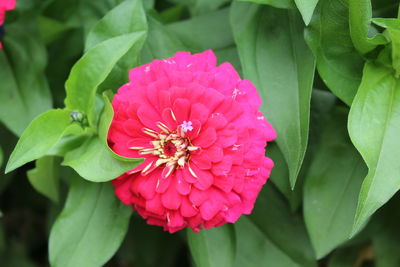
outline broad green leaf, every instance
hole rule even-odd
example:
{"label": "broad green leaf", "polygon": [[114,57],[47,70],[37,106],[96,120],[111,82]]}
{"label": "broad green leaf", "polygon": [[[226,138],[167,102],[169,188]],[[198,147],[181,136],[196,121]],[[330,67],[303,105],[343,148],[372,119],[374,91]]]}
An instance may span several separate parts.
{"label": "broad green leaf", "polygon": [[143,161],[140,159],[132,159],[126,160],[116,159],[102,143],[99,137],[95,136],[85,141],[80,147],[79,147],[67,153],[62,164],[63,165],[72,167],[77,173],[85,179],[94,182],[103,182],[111,180],[134,168]]}
{"label": "broad green leaf", "polygon": [[235,233],[232,224],[227,224],[220,227],[208,229],[204,229],[197,233],[196,233],[189,229],[187,231],[188,242],[191,254],[197,267],[209,267],[232,266],[235,260],[236,250],[236,244]]}
{"label": "broad green leaf", "polygon": [[84,56],[75,64],[66,83],[66,88],[67,96],[65,100],[65,104],[67,108],[83,112],[89,116],[89,122],[93,122],[94,113],[93,112],[96,92],[98,87],[106,78],[119,59],[128,52],[129,49],[136,43],[141,42],[145,35],[145,32],[139,32],[119,36],[107,40],[99,44],[88,50]]}
{"label": "broad green leaf", "polygon": [[307,26],[310,23],[312,16],[316,7],[318,3],[318,0],[294,0],[296,4],[296,5],[300,12],[302,16],[304,22]]}
{"label": "broad green leaf", "polygon": [[131,208],[125,205],[116,198],[113,191],[113,186],[109,183],[96,184],[87,182],[79,178],[75,178],[72,183],[66,203],[62,212],[58,217],[51,230],[49,242],[49,258],[51,266],[56,266],[73,267],[77,266],[94,267],[101,266],[107,262],[114,254],[122,242],[127,231],[131,212]]}
{"label": "broad green leaf", "polygon": [[262,233],[247,217],[244,217],[234,224],[237,238],[237,255],[234,267],[240,267],[244,266],[249,267],[271,267],[269,266],[279,267],[306,266],[298,263],[292,259],[271,240]]}
{"label": "broad green leaf", "polygon": [[147,32],[147,22],[145,12],[141,0],[128,0],[123,2],[112,10],[94,26],[90,32],[86,41],[85,50],[87,50],[102,42],[112,38],[126,34],[137,33],[144,33],[144,36],[133,45],[118,61],[106,79],[102,84],[99,91],[111,89],[115,90],[128,81],[128,73],[130,69],[140,64],[140,52],[144,43]]}
{"label": "broad green leaf", "polygon": [[[276,250],[278,250],[293,262],[300,266],[316,266],[315,257],[304,223],[301,217],[291,212],[289,207],[282,195],[278,192],[272,184],[267,184],[258,197],[255,207],[252,213],[248,218],[258,229],[266,243],[272,243]],[[240,234],[237,238],[237,244],[242,244]],[[241,250],[238,246],[238,258]],[[251,242],[243,244],[244,247]],[[241,266],[247,266],[245,263]],[[281,266],[289,266],[283,264]],[[257,243],[253,241],[250,243]],[[262,256],[264,260],[264,255],[260,255]],[[273,258],[272,254],[270,257]]]}
{"label": "broad green leaf", "polygon": [[349,21],[348,0],[339,1],[335,0],[319,0],[314,16],[310,24],[306,29],[305,34],[305,39],[312,50],[316,58],[318,71],[322,79],[329,89],[339,98],[348,105],[350,105],[356,93],[361,79],[362,69],[364,62],[353,46],[349,30]]}
{"label": "broad green leaf", "polygon": [[185,46],[189,47],[191,52],[200,52],[209,49],[218,49],[225,48],[234,44],[233,38],[229,22],[229,7],[218,11],[208,13],[204,15],[181,21],[167,25],[167,28],[177,36]]}
{"label": "broad green leaf", "polygon": [[70,151],[75,149],[82,145],[85,141],[91,137],[90,135],[84,134],[77,135],[71,134],[67,134],[69,135],[64,135],[57,143],[53,148],[46,153],[47,155],[63,157]]}
{"label": "broad green leaf", "polygon": [[371,25],[372,11],[371,0],[348,0],[349,6],[349,17],[350,35],[356,49],[362,54],[368,53],[369,52],[376,48],[377,45],[386,44],[387,42],[386,38],[380,34],[370,37],[372,34],[371,29],[372,31]]}
{"label": "broad green leaf", "polygon": [[337,109],[327,121],[319,140],[315,153],[314,153],[311,166],[306,175],[304,191],[304,215],[307,228],[318,259],[322,258],[332,250],[342,243],[347,240],[352,229],[357,203],[358,196],[362,182],[367,172],[365,164],[352,144],[348,136],[346,124],[347,120],[347,110],[343,109]]}
{"label": "broad green leaf", "polygon": [[[24,23],[20,22],[9,25],[7,25],[7,34],[3,42],[4,49],[0,51],[0,64],[1,68],[0,75],[0,97],[1,101],[0,110],[0,121],[4,123],[14,134],[20,136],[29,123],[38,115],[52,107],[52,102],[50,93],[44,73],[46,62],[46,51],[43,43],[41,42],[35,23],[29,21]],[[25,34],[28,30],[31,34]]]}
{"label": "broad green leaf", "polygon": [[57,109],[48,111],[41,115],[31,122],[20,138],[14,150],[11,155],[6,168],[6,173],[7,173],[21,166],[26,163],[39,158],[43,156],[54,147],[68,129],[72,127],[80,127],[72,123],[70,116],[71,111]]}
{"label": "broad green leaf", "polygon": [[217,64],[220,64],[224,62],[227,62],[231,63],[240,76],[242,76],[242,71],[239,57],[238,52],[236,46],[230,46],[230,47],[214,50],[215,53],[217,58]]}
{"label": "broad green leaf", "polygon": [[51,200],[58,203],[59,197],[59,187],[58,166],[56,166],[57,162],[56,158],[52,156],[46,156],[36,160],[36,168],[32,169],[27,172],[28,179],[32,186],[40,193],[51,199]]}
{"label": "broad green leaf", "polygon": [[253,2],[259,4],[263,4],[272,6],[278,8],[295,8],[296,6],[293,0],[240,0],[238,1],[249,2]]}
{"label": "broad green leaf", "polygon": [[231,23],[243,69],[244,77],[252,81],[256,86],[263,100],[263,106],[260,108],[276,130],[278,135],[277,142],[288,164],[291,186],[293,189],[302,164],[308,140],[310,100],[314,74],[315,64],[314,57],[303,40],[303,24],[297,11],[278,9],[266,6],[262,6],[250,3],[234,2],[231,7]]}
{"label": "broad green leaf", "polygon": [[146,42],[143,48],[141,58],[143,63],[147,63],[155,59],[167,58],[173,56],[175,52],[182,51],[187,51],[186,46],[179,40],[178,36],[171,31],[169,29],[154,18],[150,16],[148,18],[148,34]]}
{"label": "broad green leaf", "polygon": [[98,22],[88,34],[85,46],[86,51],[98,44],[112,38],[120,36],[126,34],[145,31],[147,30],[147,26],[145,13],[142,4],[142,0],[128,0],[124,1],[109,12]]}
{"label": "broad green leaf", "polygon": [[353,230],[354,234],[366,223],[368,219],[373,213],[390,199],[400,188],[400,166],[397,156],[400,149],[400,140],[397,135],[400,131],[400,80],[393,76],[392,70],[373,63],[367,63],[364,69],[363,79],[350,111],[348,127],[352,142],[361,154],[369,169],[369,171],[362,185]]}

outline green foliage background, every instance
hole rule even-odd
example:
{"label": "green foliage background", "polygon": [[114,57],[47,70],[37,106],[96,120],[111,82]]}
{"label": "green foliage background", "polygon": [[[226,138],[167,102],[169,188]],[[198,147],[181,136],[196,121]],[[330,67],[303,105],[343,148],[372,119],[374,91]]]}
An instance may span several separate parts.
{"label": "green foliage background", "polygon": [[[372,266],[383,267],[400,266],[400,234],[398,228],[400,213],[400,99],[400,12],[397,0],[97,0],[18,0],[17,9],[7,14],[4,50],[0,50],[0,266],[171,266],[225,267],[292,266]],[[128,69],[155,59],[172,56],[176,51],[200,52],[206,49],[214,49],[220,62],[230,61],[243,77],[256,85],[263,100],[262,111],[278,132],[278,139],[266,148],[275,165],[270,180],[261,192],[252,215],[242,217],[237,223],[195,233],[185,230],[171,236],[157,227],[147,226],[141,218],[116,199],[109,181],[140,163],[141,159],[126,159],[115,154],[106,146],[106,136],[113,114],[109,98],[126,81]]]}

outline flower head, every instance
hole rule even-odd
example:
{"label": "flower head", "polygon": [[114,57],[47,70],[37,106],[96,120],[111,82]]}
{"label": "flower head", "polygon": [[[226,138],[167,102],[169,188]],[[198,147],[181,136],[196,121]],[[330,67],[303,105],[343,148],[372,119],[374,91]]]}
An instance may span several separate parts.
{"label": "flower head", "polygon": [[145,158],[144,162],[134,169],[113,180],[116,194],[123,203],[130,205],[150,224],[162,226],[171,233],[188,226],[195,231],[236,221],[242,214],[249,214],[252,210],[259,192],[269,176],[273,165],[272,160],[265,156],[266,142],[273,140],[277,134],[259,110],[262,101],[251,81],[241,80],[231,64],[227,63],[216,66],[215,54],[211,50],[197,54],[179,52],[173,57],[162,60],[155,60],[148,64],[132,69],[130,73],[130,82],[120,88],[112,103],[115,113],[109,132],[108,139],[111,148],[119,155],[134,158]]}

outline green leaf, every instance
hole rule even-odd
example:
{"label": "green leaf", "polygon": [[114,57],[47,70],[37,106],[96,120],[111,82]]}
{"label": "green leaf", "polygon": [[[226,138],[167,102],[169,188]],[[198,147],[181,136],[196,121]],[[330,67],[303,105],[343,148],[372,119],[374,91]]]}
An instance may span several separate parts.
{"label": "green leaf", "polygon": [[318,0],[294,0],[296,4],[296,5],[300,12],[302,16],[304,22],[307,26],[310,23],[312,16],[316,7],[318,3]]}
{"label": "green leaf", "polygon": [[99,138],[99,137],[95,136],[85,141],[83,145],[67,153],[62,164],[63,165],[72,167],[77,173],[85,179],[94,182],[105,182],[116,178],[126,172],[134,168],[143,161],[140,159],[134,159],[126,160],[116,159],[102,143]]}
{"label": "green leaf", "polygon": [[387,31],[391,40],[392,56],[392,65],[396,72],[396,78],[400,78],[400,19],[388,19],[376,18],[378,19],[373,19],[373,22],[378,25],[382,27],[387,28]]}
{"label": "green leaf", "polygon": [[310,101],[315,65],[315,61],[303,38],[303,24],[297,11],[279,9],[248,3],[234,2],[231,8],[231,24],[233,31],[242,65],[245,78],[251,80],[256,86],[264,102],[261,110],[277,131],[278,137],[277,142],[288,164],[290,177],[290,184],[293,189],[302,164],[308,142],[309,120]]}
{"label": "green leaf", "polygon": [[[15,23],[7,26],[7,34],[3,42],[4,50],[0,50],[0,64],[1,68],[0,75],[1,86],[0,95],[1,102],[0,109],[0,121],[4,123],[14,134],[20,136],[24,130],[28,125],[36,116],[52,107],[52,100],[44,72],[46,64],[46,51],[43,43],[41,42],[35,23],[30,21],[23,23]],[[31,34],[25,34],[28,30]]]}
{"label": "green leaf", "polygon": [[36,160],[36,168],[32,169],[27,172],[28,179],[32,186],[40,193],[44,195],[53,201],[58,203],[59,197],[59,184],[58,169],[56,165],[56,161],[55,157],[50,156],[46,156]]}
{"label": "green leaf", "polygon": [[75,64],[66,83],[66,88],[67,96],[65,100],[65,104],[68,109],[84,112],[89,116],[89,121],[93,123],[94,114],[93,113],[95,99],[95,95],[98,87],[106,78],[119,59],[128,52],[129,49],[137,43],[142,41],[145,36],[145,32],[138,32],[115,37],[107,40],[99,44],[88,50],[84,56]]}
{"label": "green leaf", "polygon": [[180,41],[179,37],[166,27],[154,18],[150,16],[148,18],[148,26],[149,26],[147,39],[142,51],[142,55],[141,58],[143,63],[147,63],[155,59],[167,58],[173,56],[176,52],[181,51],[187,51],[187,47]]}
{"label": "green leaf", "polygon": [[77,148],[83,144],[86,140],[90,138],[90,135],[84,134],[76,135],[72,134],[68,134],[68,135],[63,136],[51,150],[47,152],[47,155],[63,157],[70,151]]}
{"label": "green leaf", "polygon": [[315,12],[314,17],[305,32],[305,39],[312,50],[316,58],[318,71],[322,79],[329,89],[339,98],[348,105],[350,105],[356,93],[361,80],[362,68],[364,61],[354,48],[350,35],[348,17],[349,17],[348,4],[348,0],[341,1],[331,0],[320,0]]}
{"label": "green leaf", "polygon": [[242,71],[239,57],[238,52],[236,46],[230,46],[232,47],[228,47],[220,49],[214,50],[215,53],[217,58],[217,64],[221,64],[224,62],[228,62],[232,64],[232,65],[239,74],[241,77],[242,75]]}
{"label": "green leaf", "polygon": [[68,130],[73,127],[80,127],[76,124],[72,124],[70,116],[71,111],[57,109],[48,111],[41,115],[31,122],[20,138],[14,150],[11,155],[6,167],[6,173],[7,173],[21,166],[26,163],[39,158],[43,156],[54,147],[64,134]]}
{"label": "green leaf", "polygon": [[277,267],[302,266],[292,259],[271,240],[267,237],[246,217],[243,217],[234,224],[237,238],[237,255],[234,267],[265,267],[272,266]]}
{"label": "green leaf", "polygon": [[135,33],[140,33],[145,32],[145,36],[135,43],[124,56],[120,58],[107,78],[102,84],[100,88],[100,91],[111,89],[115,90],[128,81],[128,73],[129,69],[138,66],[140,62],[140,52],[144,43],[147,32],[147,22],[145,12],[141,0],[129,0],[123,2],[110,11],[110,12],[95,25],[88,35],[85,46],[85,50],[87,50],[102,42],[112,38],[126,34]]}
{"label": "green leaf", "polygon": [[95,25],[88,35],[85,46],[86,51],[98,44],[112,38],[131,33],[138,32],[147,31],[147,25],[145,13],[142,5],[142,1],[138,0],[128,0],[123,2],[117,6],[109,12]]}
{"label": "green leaf", "polygon": [[64,209],[58,217],[51,230],[49,242],[49,253],[50,265],[55,266],[73,267],[77,266],[94,267],[101,266],[107,262],[114,254],[122,242],[127,231],[131,212],[131,208],[123,204],[115,197],[111,183],[96,184],[87,182],[79,178],[75,178],[72,183],[70,190]]}
{"label": "green leaf", "polygon": [[304,191],[304,215],[307,228],[318,259],[322,258],[332,250],[342,243],[347,240],[352,229],[357,203],[358,196],[362,182],[367,172],[365,164],[355,148],[353,146],[348,136],[346,124],[347,120],[347,110],[343,109],[336,109],[335,111],[327,121],[322,133],[312,161],[311,167],[307,173]]}
{"label": "green leaf", "polygon": [[360,53],[364,54],[369,52],[376,48],[377,45],[386,44],[387,42],[386,38],[381,34],[377,34],[371,38],[368,36],[372,35],[372,29],[370,24],[372,16],[372,11],[371,0],[348,0],[349,6],[349,18],[350,32],[351,38],[356,48]]}
{"label": "green leaf", "polygon": [[367,63],[364,69],[363,79],[350,111],[348,127],[352,142],[361,154],[367,164],[369,171],[362,185],[353,230],[353,234],[357,232],[367,221],[370,216],[379,208],[389,200],[400,188],[400,165],[397,157],[400,150],[400,140],[397,135],[400,131],[400,80],[393,76],[392,70],[372,63]]}
{"label": "green leaf", "polygon": [[[303,222],[300,216],[291,213],[289,206],[281,194],[276,190],[272,184],[267,184],[262,191],[258,198],[252,214],[248,217],[253,226],[257,231],[249,237],[243,237],[248,235],[244,229],[244,234],[237,233],[238,254],[237,257],[240,262],[240,257],[246,256],[246,261],[237,266],[259,266],[260,262],[267,261],[275,262],[275,264],[264,264],[264,266],[275,266],[282,261],[281,266],[316,266],[314,253]],[[239,222],[235,226],[240,228],[240,222],[245,218],[241,218]],[[257,244],[263,244],[264,249]],[[248,265],[247,261],[254,263]],[[245,252],[245,256],[240,254]]]}
{"label": "green leaf", "polygon": [[240,0],[238,1],[247,2],[253,2],[253,3],[269,5],[278,8],[294,8],[296,7],[294,1],[292,0]]}
{"label": "green leaf", "polygon": [[233,265],[235,259],[236,247],[235,233],[232,224],[227,224],[218,228],[204,229],[197,233],[196,233],[189,229],[187,233],[188,242],[192,257],[197,267],[208,267],[231,266]]}
{"label": "green leaf", "polygon": [[200,52],[209,49],[218,49],[225,48],[234,44],[233,38],[229,21],[229,8],[225,8],[214,12],[211,12],[201,16],[194,17],[190,19],[170,24],[167,27],[170,31],[177,35],[178,37],[186,47],[189,47],[191,52]]}

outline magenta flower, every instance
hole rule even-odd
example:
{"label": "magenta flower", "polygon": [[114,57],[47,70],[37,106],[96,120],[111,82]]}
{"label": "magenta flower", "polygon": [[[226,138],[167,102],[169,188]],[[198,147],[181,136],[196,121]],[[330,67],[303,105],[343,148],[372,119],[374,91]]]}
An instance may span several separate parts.
{"label": "magenta flower", "polygon": [[261,100],[253,84],[249,81],[241,79],[230,63],[226,63],[216,66],[215,54],[211,50],[196,54],[179,52],[173,57],[162,60],[155,60],[148,64],[130,70],[130,82],[122,86],[114,97],[113,104],[115,115],[110,128],[108,138],[110,146],[117,154],[132,158],[145,158],[144,162],[134,169],[113,180],[116,194],[123,203],[130,205],[150,224],[162,226],[171,233],[188,226],[195,231],[236,221],[242,214],[250,214],[260,190],[269,176],[273,165],[272,160],[265,156],[266,142],[275,139],[276,133],[259,110],[261,104]]}

